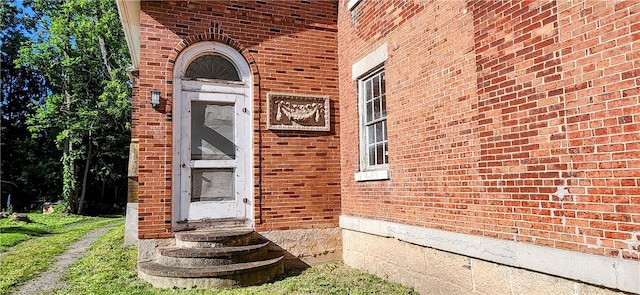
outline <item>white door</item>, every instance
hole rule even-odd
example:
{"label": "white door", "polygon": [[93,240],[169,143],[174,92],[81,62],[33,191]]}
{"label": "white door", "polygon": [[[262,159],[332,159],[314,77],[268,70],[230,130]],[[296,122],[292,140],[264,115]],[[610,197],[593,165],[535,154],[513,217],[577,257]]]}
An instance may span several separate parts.
{"label": "white door", "polygon": [[251,194],[250,181],[250,123],[249,88],[243,82],[201,81],[181,81],[181,98],[180,173],[181,220],[194,220],[228,218],[248,218],[249,209],[249,199]]}

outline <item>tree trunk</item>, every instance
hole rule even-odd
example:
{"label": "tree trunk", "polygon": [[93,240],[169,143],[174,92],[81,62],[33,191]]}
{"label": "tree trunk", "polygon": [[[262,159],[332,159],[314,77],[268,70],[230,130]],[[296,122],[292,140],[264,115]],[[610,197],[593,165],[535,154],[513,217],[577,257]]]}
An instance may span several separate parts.
{"label": "tree trunk", "polygon": [[89,132],[89,136],[88,149],[86,159],[85,167],[83,175],[82,188],[82,190],[79,201],[77,213],[78,215],[82,215],[84,212],[84,205],[86,193],[88,175],[89,171],[90,160],[92,155],[92,139],[91,132]]}
{"label": "tree trunk", "polygon": [[63,194],[65,198],[68,203],[70,211],[75,213],[77,206],[77,189],[75,175],[75,162],[72,155],[74,149],[71,141],[68,137],[64,140],[63,157]]}
{"label": "tree trunk", "polygon": [[104,176],[102,179],[102,185],[100,199],[100,203],[102,204],[104,203],[104,199],[106,184],[106,179]]}
{"label": "tree trunk", "polygon": [[109,64],[108,59],[108,55],[106,47],[104,40],[101,36],[98,36],[98,39],[102,57],[103,61],[103,63],[111,79],[114,79],[111,66]]}
{"label": "tree trunk", "polygon": [[[70,138],[73,134],[67,134],[64,140],[63,157],[63,194],[69,205],[70,212],[76,212],[78,197],[75,174],[75,162],[73,154],[73,144]],[[65,128],[69,133],[70,129],[71,115],[72,99],[69,91],[70,83],[68,74],[65,74],[63,79],[64,97],[64,110],[67,121]],[[63,53],[65,59],[69,59],[70,44],[66,44]]]}
{"label": "tree trunk", "polygon": [[70,147],[69,149],[70,144],[68,139],[65,139],[63,146],[63,154],[62,158],[63,166],[63,199],[66,201],[69,208],[69,211],[74,212],[74,206],[73,202],[71,198],[71,191],[68,184],[69,174],[68,163],[70,160]]}

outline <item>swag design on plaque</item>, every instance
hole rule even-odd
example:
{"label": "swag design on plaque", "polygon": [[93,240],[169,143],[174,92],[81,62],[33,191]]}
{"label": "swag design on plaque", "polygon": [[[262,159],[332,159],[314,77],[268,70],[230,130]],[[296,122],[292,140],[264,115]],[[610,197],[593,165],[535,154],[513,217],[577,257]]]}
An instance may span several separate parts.
{"label": "swag design on plaque", "polygon": [[313,131],[330,131],[330,125],[329,100],[328,96],[318,96],[280,93],[267,93],[267,106],[268,104],[267,114],[268,118],[267,122],[269,130],[290,130]]}

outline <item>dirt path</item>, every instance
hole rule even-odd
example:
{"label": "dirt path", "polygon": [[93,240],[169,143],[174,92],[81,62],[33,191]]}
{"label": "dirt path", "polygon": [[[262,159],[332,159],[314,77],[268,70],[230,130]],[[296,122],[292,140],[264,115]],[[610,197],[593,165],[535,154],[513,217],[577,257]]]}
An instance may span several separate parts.
{"label": "dirt path", "polygon": [[20,295],[50,293],[54,290],[66,288],[66,283],[61,281],[61,278],[66,274],[69,266],[83,256],[87,251],[90,245],[98,239],[102,235],[112,228],[120,224],[120,222],[115,222],[107,225],[107,226],[90,231],[81,239],[71,244],[67,250],[60,255],[56,257],[56,260],[52,266],[37,277],[27,282],[18,289],[19,290],[13,294]]}

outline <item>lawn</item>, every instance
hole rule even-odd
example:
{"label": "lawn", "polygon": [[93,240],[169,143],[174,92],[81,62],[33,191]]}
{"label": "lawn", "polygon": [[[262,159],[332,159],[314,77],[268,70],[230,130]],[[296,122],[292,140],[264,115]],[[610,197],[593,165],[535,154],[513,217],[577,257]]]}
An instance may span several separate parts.
{"label": "lawn", "polygon": [[55,294],[223,294],[227,295],[246,294],[417,294],[400,285],[389,283],[377,277],[358,270],[353,269],[341,263],[332,263],[310,268],[298,274],[282,278],[276,282],[259,286],[224,290],[165,290],[155,289],[149,284],[138,279],[136,268],[137,248],[123,246],[124,226],[117,226],[94,243],[86,255],[70,268],[70,272],[65,278],[72,287],[64,290],[60,290]]}
{"label": "lawn", "polygon": [[32,223],[18,222],[14,222],[11,217],[9,218],[0,219],[0,252],[4,252],[9,248],[23,241],[36,237],[50,234],[57,230],[65,227],[71,224],[80,222],[89,218],[87,217],[72,215],[46,215],[39,213],[27,214]]}
{"label": "lawn", "polygon": [[5,219],[0,221],[0,240],[3,246],[4,253],[0,258],[0,294],[9,294],[19,285],[29,280],[52,265],[56,256],[65,251],[71,243],[81,238],[88,232],[92,230],[122,219],[123,218],[102,218],[67,215],[58,215],[28,214],[33,223],[15,222]]}

